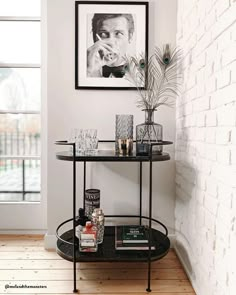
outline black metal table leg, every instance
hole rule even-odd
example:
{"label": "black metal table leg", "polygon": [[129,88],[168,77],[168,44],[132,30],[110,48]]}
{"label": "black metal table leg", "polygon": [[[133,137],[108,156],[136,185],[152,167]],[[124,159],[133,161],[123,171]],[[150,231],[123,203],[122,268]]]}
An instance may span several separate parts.
{"label": "black metal table leg", "polygon": [[76,147],[74,142],[73,144],[73,268],[74,286],[73,293],[78,293],[78,291],[76,287],[76,251],[75,234],[75,229],[76,225],[75,221],[76,215],[76,163],[75,159],[76,155]]}
{"label": "black metal table leg", "polygon": [[84,161],[84,176],[83,191],[83,207],[85,210],[85,197],[86,183],[86,161]]}
{"label": "black metal table leg", "polygon": [[142,213],[142,162],[140,162],[140,171],[139,176],[140,180],[139,178],[140,188],[140,210],[139,214],[140,216],[140,220],[139,222],[141,226],[142,222],[142,217],[141,219]]}
{"label": "black metal table leg", "polygon": [[152,224],[152,187],[152,144],[150,147],[150,154],[149,171],[149,243],[148,260],[148,286],[146,290],[147,292],[151,292],[150,284],[151,278],[151,252],[152,234],[152,228],[151,230]]}

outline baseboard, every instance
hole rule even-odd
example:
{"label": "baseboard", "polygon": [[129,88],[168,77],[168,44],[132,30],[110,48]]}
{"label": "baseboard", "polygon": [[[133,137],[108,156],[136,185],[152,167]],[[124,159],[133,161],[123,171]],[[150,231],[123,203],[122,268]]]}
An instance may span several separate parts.
{"label": "baseboard", "polygon": [[176,244],[172,244],[175,246],[173,247],[184,269],[189,280],[190,281],[193,288],[196,294],[197,295],[201,293],[199,292],[194,280],[193,280],[189,270],[184,260],[184,259],[181,254],[178,250],[178,248],[174,245]]}
{"label": "baseboard", "polygon": [[45,249],[49,250],[53,250],[51,249],[55,250],[56,248],[56,242],[57,240],[56,235],[49,235],[47,232],[44,237],[44,245]]}
{"label": "baseboard", "polygon": [[174,248],[176,239],[176,235],[174,234],[169,234],[168,237],[170,241],[170,247],[173,248]]}
{"label": "baseboard", "polygon": [[46,231],[47,230],[0,230],[0,235],[45,235]]}

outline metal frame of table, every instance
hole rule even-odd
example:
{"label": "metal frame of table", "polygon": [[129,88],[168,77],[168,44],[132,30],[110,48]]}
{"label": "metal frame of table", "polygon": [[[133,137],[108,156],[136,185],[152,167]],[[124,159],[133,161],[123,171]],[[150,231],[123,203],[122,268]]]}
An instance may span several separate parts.
{"label": "metal frame of table", "polygon": [[[64,243],[71,246],[73,249],[72,257],[65,254],[57,249],[58,254],[65,259],[73,261],[73,279],[74,287],[73,292],[76,293],[78,292],[76,284],[76,261],[105,261],[100,258],[86,256],[89,258],[78,258],[76,251],[78,247],[75,234],[76,222],[76,162],[84,162],[83,181],[83,189],[84,193],[83,202],[83,207],[85,207],[86,174],[86,162],[140,162],[139,173],[139,183],[140,187],[139,204],[139,215],[105,215],[106,218],[114,217],[139,218],[139,224],[142,225],[142,219],[147,219],[149,222],[148,229],[149,227],[149,239],[147,255],[143,258],[148,264],[148,285],[146,291],[151,292],[150,284],[151,276],[151,261],[159,259],[166,255],[168,253],[170,246],[170,242],[168,238],[168,231],[165,225],[159,221],[152,218],[152,168],[153,162],[160,161],[165,161],[171,159],[168,153],[162,153],[161,155],[153,154],[153,147],[157,145],[168,145],[173,143],[169,141],[164,141],[150,144],[150,150],[149,155],[141,156],[133,154],[128,156],[118,155],[113,151],[99,150],[97,155],[90,156],[88,155],[76,155],[76,148],[75,143],[71,143],[66,141],[58,141],[54,144],[59,145],[72,146],[72,152],[65,152],[57,153],[56,157],[60,160],[73,161],[73,218],[67,220],[61,223],[56,230],[56,235],[60,243]],[[149,217],[142,216],[142,162],[149,162]],[[153,258],[151,249],[152,243],[152,236],[155,237],[157,230],[152,229],[152,222],[156,222],[164,228],[166,234],[158,233],[163,235],[163,239],[165,239],[166,248],[162,255],[154,256]],[[71,221],[73,222],[73,228],[71,233],[72,237],[72,241],[66,240],[63,235],[59,235],[59,229],[65,224]],[[115,257],[113,261],[124,261]],[[110,140],[99,141],[100,142],[115,142]],[[125,261],[134,261],[126,258]],[[141,260],[137,259],[133,260],[137,262]]]}

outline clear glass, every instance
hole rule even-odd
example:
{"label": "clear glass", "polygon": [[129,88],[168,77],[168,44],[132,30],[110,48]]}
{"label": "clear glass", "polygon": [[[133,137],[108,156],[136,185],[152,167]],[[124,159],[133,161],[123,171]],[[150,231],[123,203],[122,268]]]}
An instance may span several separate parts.
{"label": "clear glass", "polygon": [[[76,154],[79,155],[96,155],[98,151],[98,143],[97,130],[95,129],[77,129],[75,128],[71,130],[71,133],[69,138],[69,142],[74,143],[76,143]],[[73,150],[72,146],[71,148],[71,152]]]}
{"label": "clear glass", "polygon": [[99,221],[96,223],[97,231],[97,243],[100,244],[103,242],[104,234],[104,228],[105,230],[104,225],[104,218],[103,221]]}
{"label": "clear glass", "polygon": [[97,130],[95,129],[89,129],[85,130],[85,136],[84,134],[85,140],[85,154],[88,155],[96,155],[98,151],[98,145]]}
{"label": "clear glass", "polygon": [[[0,202],[13,201],[40,201],[40,191],[41,187],[40,178],[40,160],[28,159],[30,160],[24,160],[24,175],[23,172],[23,159],[11,158],[13,159],[0,159]],[[23,197],[23,180],[26,193]],[[27,191],[32,191],[35,193],[27,193]],[[20,193],[15,193],[14,191],[18,191]],[[4,191],[8,191],[8,193],[4,193]]]}
{"label": "clear glass", "polygon": [[133,140],[133,115],[119,114],[117,114],[116,117],[116,124],[115,143],[115,147],[116,153],[119,153],[119,139],[121,140],[125,140],[128,139]]}
{"label": "clear glass", "polygon": [[26,193],[24,197],[23,198],[23,193],[1,193],[1,190],[0,193],[0,202],[35,202],[40,202],[41,198],[41,197],[40,193]]}
{"label": "clear glass", "polygon": [[0,0],[0,16],[12,16],[19,17],[17,16],[35,17],[39,17],[41,14],[41,1],[39,0]]}
{"label": "clear glass", "polygon": [[25,201],[30,202],[40,202],[41,198],[41,194],[39,193],[26,193],[25,196]]}
{"label": "clear glass", "polygon": [[3,191],[21,191],[23,190],[22,171],[22,160],[12,159],[0,159],[0,192]]}
{"label": "clear glass", "polygon": [[25,190],[28,191],[40,191],[41,189],[41,180],[40,173],[41,169],[40,165],[41,161],[40,160],[28,159],[30,160],[25,160]]}
{"label": "clear glass", "polygon": [[0,155],[21,156],[19,155],[35,156],[39,156],[40,154],[41,139],[40,134],[40,114],[0,114]]}
{"label": "clear glass", "polygon": [[0,68],[0,110],[9,111],[7,110],[14,111],[21,110],[28,111],[40,111],[41,89],[41,70],[37,68]]}
{"label": "clear glass", "polygon": [[0,202],[22,202],[23,200],[23,194],[21,193],[1,193],[0,191]]}
{"label": "clear glass", "polygon": [[[155,123],[154,122],[154,111],[152,110],[145,110],[145,123],[140,124],[136,126],[136,151],[137,155],[149,155],[150,151],[150,144],[153,143],[157,142],[161,142],[163,137],[163,129],[162,125]],[[159,146],[154,146],[152,150],[153,154],[162,154],[163,149],[161,145]]]}
{"label": "clear glass", "polygon": [[97,243],[100,244],[103,242],[104,234],[104,227],[105,221],[104,214],[101,208],[95,208],[92,214],[92,224],[96,226],[97,230]]}
{"label": "clear glass", "polygon": [[40,64],[41,58],[41,45],[40,26],[40,22],[22,21],[18,22],[2,21],[0,23],[0,28],[1,44],[0,49],[1,63],[33,63]]}

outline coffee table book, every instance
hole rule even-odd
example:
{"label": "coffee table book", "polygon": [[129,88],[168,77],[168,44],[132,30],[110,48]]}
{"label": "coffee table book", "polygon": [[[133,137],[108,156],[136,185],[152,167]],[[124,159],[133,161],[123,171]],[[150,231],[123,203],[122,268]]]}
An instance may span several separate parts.
{"label": "coffee table book", "polygon": [[123,225],[119,230],[121,231],[121,235],[123,243],[148,243],[148,240],[147,229],[145,226],[137,225]]}
{"label": "coffee table book", "polygon": [[[148,240],[145,239],[143,243],[139,239],[136,243],[134,239],[132,242],[127,242],[123,240],[124,227],[132,227],[130,226],[116,226],[115,229],[115,249],[118,250],[123,250],[127,251],[140,250],[148,251],[149,249]],[[156,250],[155,245],[152,244],[151,246],[151,250]],[[147,238],[147,233],[145,235]],[[136,225],[135,227],[137,227]]]}

